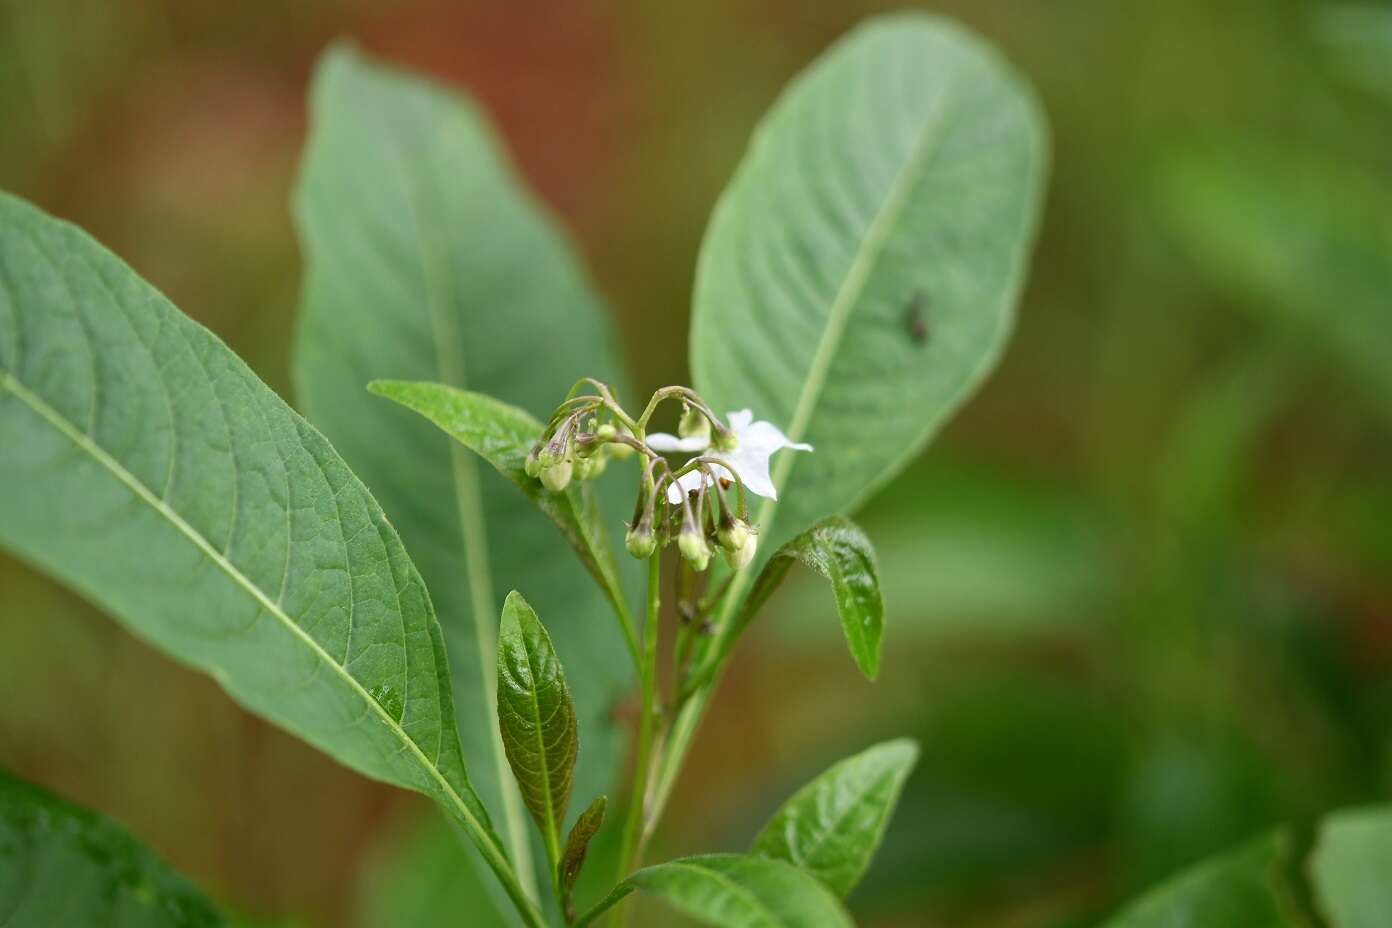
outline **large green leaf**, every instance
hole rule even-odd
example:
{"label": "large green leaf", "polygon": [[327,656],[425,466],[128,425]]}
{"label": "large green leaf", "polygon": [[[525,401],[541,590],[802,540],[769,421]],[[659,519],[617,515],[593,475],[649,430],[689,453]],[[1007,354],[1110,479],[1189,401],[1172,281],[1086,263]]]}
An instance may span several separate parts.
{"label": "large green leaf", "polygon": [[563,662],[587,671],[572,682],[577,715],[586,733],[586,751],[575,776],[585,796],[603,791],[613,776],[621,741],[609,710],[632,683],[620,636],[598,591],[547,520],[498,476],[423,420],[364,392],[368,382],[380,378],[438,381],[486,392],[545,417],[580,375],[610,378],[617,372],[607,325],[578,265],[556,228],[507,167],[483,115],[462,96],[375,64],[347,46],[327,53],[316,74],[311,101],[311,134],[296,200],[296,215],[308,267],[294,367],[297,390],[307,415],[327,434],[382,502],[428,583],[448,643],[460,731],[477,789],[492,812],[506,821],[512,847],[521,850],[528,826],[498,738],[494,703],[495,623],[507,589],[522,588],[542,614],[558,617],[549,628]]}
{"label": "large green leaf", "polygon": [[578,749],[577,723],[564,673],[549,636],[527,601],[515,590],[505,600],[498,638],[498,717],[504,748],[525,802],[543,836],[552,868],[558,867],[561,854],[560,835],[564,825]]}
{"label": "large green leaf", "polygon": [[636,889],[654,895],[700,923],[724,928],[848,928],[854,924],[835,896],[812,876],[783,861],[728,853],[683,858],[639,870],[620,884],[602,903],[576,923],[579,928]]}
{"label": "large green leaf", "polygon": [[827,515],[848,511],[905,465],[986,376],[1002,352],[1024,277],[1039,210],[1046,148],[1043,122],[1027,89],[990,48],[946,20],[914,14],[877,19],[851,33],[793,82],[758,128],[749,151],[715,210],[698,263],[690,358],[696,386],[719,413],[747,407],[816,447],[815,453],[775,457],[774,479],[782,499],[775,522],[771,502],[760,513],[767,541],[776,546]]}
{"label": "large green leaf", "polygon": [[210,673],[242,704],[369,776],[422,792],[437,800],[473,838],[495,871],[506,872],[505,856],[467,775],[456,728],[443,640],[424,585],[380,507],[321,435],[295,414],[210,332],[193,322],[90,237],[18,200],[0,194],[0,448],[0,544],[67,582],[170,655]]}
{"label": "large green leaf", "polygon": [[764,856],[785,860],[814,875],[842,898],[849,894],[866,870],[884,834],[902,788],[919,755],[917,745],[909,738],[886,742],[837,763],[798,791],[784,804],[754,840],[753,851]]}
{"label": "large green leaf", "polygon": [[120,827],[0,771],[0,924],[8,928],[57,928],[61,926],[109,926],[113,928],[216,928],[226,923],[201,893]]}
{"label": "large green leaf", "polygon": [[1204,861],[1149,892],[1104,924],[1107,928],[1300,928],[1300,922],[1289,914],[1289,905],[1281,874],[1290,854],[1289,837],[1282,832],[1260,839],[1237,851]]}
{"label": "large green leaf", "polygon": [[1328,817],[1321,824],[1318,844],[1309,863],[1318,902],[1331,928],[1376,928],[1387,925],[1392,912],[1392,805],[1338,812]]}

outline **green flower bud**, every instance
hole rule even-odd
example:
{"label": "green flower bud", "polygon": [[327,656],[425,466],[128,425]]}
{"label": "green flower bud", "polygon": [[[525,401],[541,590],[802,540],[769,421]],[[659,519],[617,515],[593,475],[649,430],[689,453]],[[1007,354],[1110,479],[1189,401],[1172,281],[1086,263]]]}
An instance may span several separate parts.
{"label": "green flower bud", "polygon": [[719,527],[717,535],[720,544],[726,551],[733,552],[739,551],[746,543],[750,536],[749,526],[743,519],[733,518],[726,518]]}
{"label": "green flower bud", "polygon": [[709,547],[701,533],[692,528],[684,528],[678,538],[678,546],[681,553],[697,570],[704,570],[709,560],[710,552]]}
{"label": "green flower bud", "polygon": [[589,480],[598,477],[604,470],[607,464],[605,455],[593,453],[586,457],[578,457],[575,463],[574,478],[578,480]]}
{"label": "green flower bud", "polygon": [[566,488],[572,478],[573,466],[569,461],[563,461],[545,468],[541,471],[540,478],[543,485],[552,492],[561,492]]}
{"label": "green flower bud", "polygon": [[535,445],[528,454],[525,461],[524,468],[526,475],[534,479],[540,475],[542,468],[539,457],[540,447]]}
{"label": "green flower bud", "polygon": [[755,535],[746,532],[745,540],[742,546],[732,550],[727,548],[724,553],[727,561],[732,569],[738,570],[748,566],[754,558],[757,548],[757,540]]}
{"label": "green flower bud", "polygon": [[641,521],[630,529],[626,536],[625,542],[628,552],[637,559],[644,560],[652,556],[656,549],[657,543],[650,524]]}
{"label": "green flower bud", "polygon": [[613,460],[620,461],[630,459],[636,452],[632,447],[622,442],[611,440],[619,435],[632,436],[627,428],[622,426],[616,426],[612,423],[604,423],[598,429],[596,434],[600,439],[605,440],[604,446],[608,454]]}
{"label": "green flower bud", "polygon": [[708,442],[710,437],[710,424],[705,415],[690,406],[686,406],[680,419],[677,430],[680,437],[686,439],[698,438]]}

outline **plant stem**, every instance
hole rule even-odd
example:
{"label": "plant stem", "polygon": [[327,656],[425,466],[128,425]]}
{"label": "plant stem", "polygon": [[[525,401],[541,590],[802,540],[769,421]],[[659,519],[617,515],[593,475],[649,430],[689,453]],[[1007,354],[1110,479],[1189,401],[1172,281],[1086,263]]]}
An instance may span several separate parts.
{"label": "plant stem", "polygon": [[[680,709],[672,721],[658,762],[644,829],[644,838],[649,837],[658,825],[698,727],[723,668],[722,664],[716,666],[709,681],[682,700]],[[732,617],[734,608],[752,577],[753,570],[745,569],[734,574],[724,591],[720,617],[716,623],[711,647],[718,646]]]}
{"label": "plant stem", "polygon": [[[639,862],[640,850],[639,841],[644,819],[644,801],[647,793],[652,757],[656,711],[657,655],[658,650],[660,599],[660,552],[655,552],[649,559],[647,609],[643,640],[644,658],[641,672],[642,704],[631,794],[621,844],[616,882],[623,880]],[[624,924],[626,907],[616,909],[612,924],[617,928]]]}

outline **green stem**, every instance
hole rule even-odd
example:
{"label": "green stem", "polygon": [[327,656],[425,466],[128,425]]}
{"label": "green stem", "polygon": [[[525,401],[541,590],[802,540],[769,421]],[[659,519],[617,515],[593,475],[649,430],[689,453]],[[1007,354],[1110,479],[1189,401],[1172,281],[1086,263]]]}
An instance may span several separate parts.
{"label": "green stem", "polygon": [[[723,668],[723,663],[716,666],[709,681],[682,700],[680,708],[671,723],[656,769],[656,776],[652,786],[644,832],[645,839],[656,829],[685,760],[695,734]],[[721,640],[732,618],[734,608],[752,577],[753,571],[747,568],[733,575],[724,593],[720,618],[716,623],[711,647],[716,647]]]}
{"label": "green stem", "polygon": [[[656,710],[655,706],[660,602],[660,551],[649,558],[647,610],[644,632],[644,658],[642,670],[642,705],[631,795],[622,838],[616,882],[620,882],[636,867],[640,853],[639,841],[644,817],[644,801],[647,793],[652,757]],[[618,928],[624,924],[626,908],[618,908],[612,923]]]}

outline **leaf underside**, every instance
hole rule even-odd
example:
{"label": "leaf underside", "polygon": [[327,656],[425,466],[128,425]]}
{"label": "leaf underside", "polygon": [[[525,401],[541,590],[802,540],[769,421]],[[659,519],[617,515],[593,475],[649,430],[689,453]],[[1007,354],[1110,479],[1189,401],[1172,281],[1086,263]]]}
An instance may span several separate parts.
{"label": "leaf underside", "polygon": [[849,511],[904,466],[991,371],[1008,337],[1039,214],[1046,148],[1044,122],[1027,88],[991,49],[959,27],[930,16],[908,14],[877,18],[851,32],[790,84],[760,126],[738,171],[716,206],[699,258],[692,319],[691,363],[695,385],[719,413],[748,407],[817,449],[811,454],[784,453],[774,459],[780,504],[766,501],[760,519],[770,551],[825,516]]}
{"label": "leaf underside", "polygon": [[212,334],[189,319],[89,236],[12,197],[0,195],[0,448],[0,544],[67,582],[167,654],[212,674],[237,701],[366,775],[431,795],[500,861],[486,811],[470,786],[457,736],[443,641],[421,578],[376,502],[321,435],[294,413]]}

